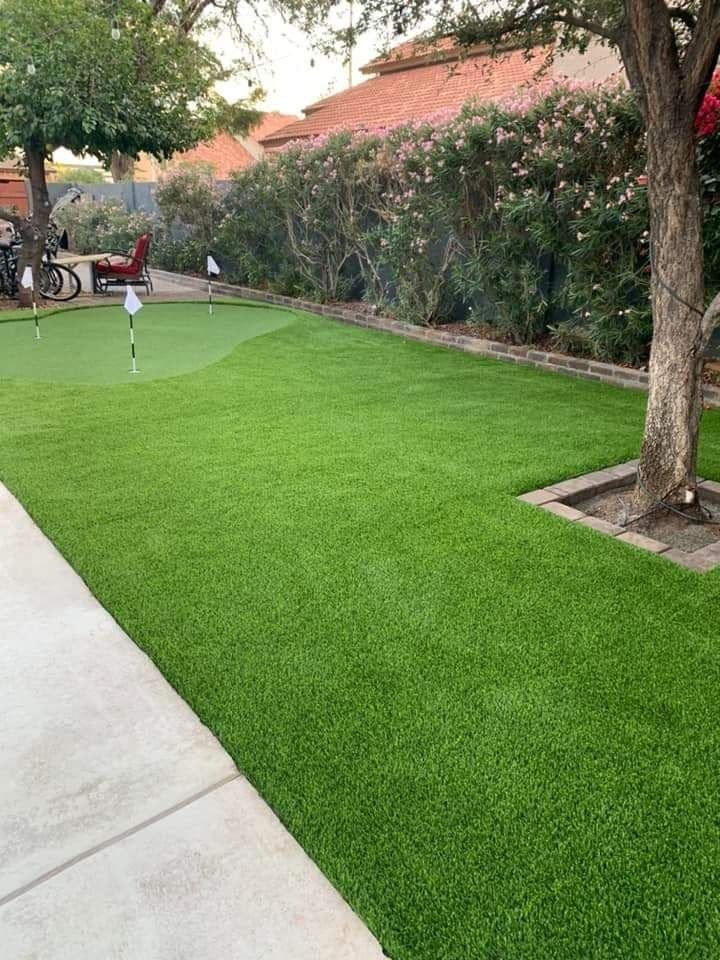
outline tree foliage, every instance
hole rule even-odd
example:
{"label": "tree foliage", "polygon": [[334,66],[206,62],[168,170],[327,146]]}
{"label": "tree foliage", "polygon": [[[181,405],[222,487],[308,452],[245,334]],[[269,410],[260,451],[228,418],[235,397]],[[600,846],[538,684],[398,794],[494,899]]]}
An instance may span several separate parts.
{"label": "tree foliage", "polygon": [[253,0],[149,0],[153,14],[168,18],[181,34],[201,36],[214,31],[230,32],[241,54],[235,65],[242,70],[252,66],[256,57],[267,43],[267,15],[279,14],[285,22],[296,24],[309,33],[317,31],[318,27],[325,24],[329,12],[339,4],[338,0],[267,0],[263,3],[257,3]]}
{"label": "tree foliage", "polygon": [[[180,37],[169,19],[153,16],[149,7],[140,0],[120,0],[112,5],[100,0],[0,0],[0,18],[3,24],[3,42],[0,51],[0,152],[7,153],[34,145],[46,154],[62,145],[77,154],[90,153],[109,163],[113,149],[135,156],[142,151],[163,159],[178,150],[190,148],[212,131],[220,104],[213,86],[225,73],[212,52],[192,39]],[[114,40],[111,19],[116,19],[120,35]]]}

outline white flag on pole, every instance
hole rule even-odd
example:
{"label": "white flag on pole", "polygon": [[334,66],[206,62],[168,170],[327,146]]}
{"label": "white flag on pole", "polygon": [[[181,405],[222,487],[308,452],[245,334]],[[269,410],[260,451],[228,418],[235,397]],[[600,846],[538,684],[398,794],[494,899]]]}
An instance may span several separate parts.
{"label": "white flag on pole", "polygon": [[21,284],[23,288],[29,289],[33,288],[33,276],[32,267],[29,265],[27,265],[24,270],[21,279]]}
{"label": "white flag on pole", "polygon": [[207,272],[209,276],[219,275],[221,271],[219,266],[212,256],[213,255],[207,255]]}
{"label": "white flag on pole", "polygon": [[133,316],[144,306],[137,296],[133,288],[129,284],[126,288],[126,295],[124,305],[125,310],[132,316]]}

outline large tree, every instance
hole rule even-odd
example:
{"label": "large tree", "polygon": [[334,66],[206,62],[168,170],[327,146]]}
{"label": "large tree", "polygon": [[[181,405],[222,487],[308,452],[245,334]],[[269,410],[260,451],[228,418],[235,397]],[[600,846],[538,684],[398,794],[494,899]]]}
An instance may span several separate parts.
{"label": "large tree", "polygon": [[0,0],[0,20],[3,32],[0,48],[0,156],[18,152],[23,154],[32,191],[32,216],[22,217],[12,210],[0,210],[0,217],[13,223],[24,238],[20,268],[31,262],[37,279],[46,237],[50,209],[44,163],[54,149],[63,146],[78,154],[90,153],[109,163],[114,148],[132,156],[144,151],[161,159],[193,146],[210,135],[223,108],[213,85],[226,74],[210,51],[191,38],[180,36],[171,21],[154,15],[142,0],[28,0]]}
{"label": "large tree", "polygon": [[[308,32],[324,23],[329,10],[337,4],[336,0],[224,0],[148,0],[151,13],[172,23],[181,37],[211,38],[220,33],[231,36],[237,50],[243,55],[234,61],[231,71],[242,76],[248,76],[258,53],[265,45],[264,27],[268,15],[278,14],[287,22],[300,25]],[[216,129],[239,135],[247,134],[260,115],[252,108],[263,92],[256,86],[245,104],[241,103],[219,115]],[[133,177],[134,158],[117,148],[113,153],[110,168],[114,181]]]}
{"label": "large tree", "polygon": [[392,19],[399,34],[432,19],[428,40],[454,35],[463,46],[485,43],[498,54],[509,45],[529,50],[542,43],[554,49],[585,48],[593,37],[619,51],[630,84],[638,99],[646,128],[648,192],[651,220],[652,303],[654,328],[649,370],[650,384],[636,495],[637,508],[648,509],[660,501],[691,504],[696,502],[696,465],[701,399],[703,353],[720,316],[720,296],[705,306],[700,188],[696,156],[694,120],[717,63],[720,50],[720,0],[680,0],[676,3],[659,0],[502,0],[496,3],[465,3],[461,8],[451,0],[403,3],[392,0],[364,0],[360,29],[382,17]]}

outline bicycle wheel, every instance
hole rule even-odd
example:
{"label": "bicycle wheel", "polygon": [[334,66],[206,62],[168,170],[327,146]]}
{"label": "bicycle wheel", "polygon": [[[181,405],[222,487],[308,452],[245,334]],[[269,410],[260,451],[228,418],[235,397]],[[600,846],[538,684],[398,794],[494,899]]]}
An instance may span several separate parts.
{"label": "bicycle wheel", "polygon": [[4,248],[0,248],[0,295],[10,298],[14,298],[17,294],[16,260],[11,250]]}
{"label": "bicycle wheel", "polygon": [[75,271],[64,265],[44,262],[41,267],[40,282],[40,293],[43,298],[58,301],[68,301],[74,299],[79,293],[81,289],[81,281]]}

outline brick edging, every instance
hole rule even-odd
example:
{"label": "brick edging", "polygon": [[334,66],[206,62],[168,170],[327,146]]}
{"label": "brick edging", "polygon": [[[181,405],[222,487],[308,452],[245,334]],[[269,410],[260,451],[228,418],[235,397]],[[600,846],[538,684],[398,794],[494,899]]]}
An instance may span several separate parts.
{"label": "brick edging", "polygon": [[[518,499],[573,523],[589,528],[623,542],[657,555],[696,572],[703,573],[716,569],[720,564],[720,542],[714,542],[689,552],[635,531],[612,523],[581,510],[578,504],[582,501],[616,488],[625,486],[636,480],[638,460],[633,460],[622,464],[569,479],[520,495]],[[698,478],[698,490],[703,497],[716,503],[720,502],[720,484]]]}
{"label": "brick edging", "polygon": [[[303,310],[336,320],[474,354],[559,373],[569,376],[645,391],[648,387],[648,374],[644,371],[537,349],[531,346],[515,346],[487,339],[446,332],[435,328],[416,326],[402,321],[379,316],[367,310],[349,307],[328,306],[242,286],[217,282],[212,286],[217,293]],[[207,282],[199,278],[153,269],[154,273],[167,279],[176,279],[204,290]],[[706,406],[720,409],[720,387],[703,384],[703,399]]]}

